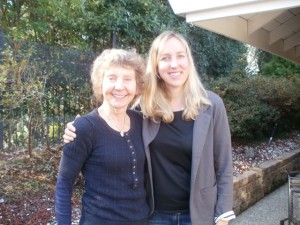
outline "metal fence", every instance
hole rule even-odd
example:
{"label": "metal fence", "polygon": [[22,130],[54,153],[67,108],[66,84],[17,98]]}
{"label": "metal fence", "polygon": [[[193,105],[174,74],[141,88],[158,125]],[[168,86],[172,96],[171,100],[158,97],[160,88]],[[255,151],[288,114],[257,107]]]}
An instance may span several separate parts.
{"label": "metal fence", "polygon": [[76,114],[82,114],[90,111],[92,107],[91,100],[91,90],[89,80],[90,65],[95,57],[94,53],[75,50],[41,44],[25,42],[17,42],[2,36],[0,39],[0,51],[1,49],[0,67],[0,149],[8,148],[27,147],[29,142],[35,147],[47,144],[53,144],[61,142],[64,129],[66,123],[74,119]]}

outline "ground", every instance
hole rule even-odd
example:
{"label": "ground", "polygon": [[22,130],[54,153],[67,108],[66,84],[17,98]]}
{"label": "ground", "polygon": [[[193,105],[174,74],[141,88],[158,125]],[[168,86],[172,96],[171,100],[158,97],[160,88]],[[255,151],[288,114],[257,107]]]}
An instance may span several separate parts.
{"label": "ground", "polygon": [[[28,153],[25,149],[5,150],[0,151],[0,225],[55,225],[54,197],[54,193],[58,166],[59,164],[62,146],[57,146],[50,150],[39,149],[35,150],[32,158],[28,158]],[[299,149],[300,138],[298,133],[295,132],[288,137],[289,138],[274,140],[271,144],[263,143],[253,146],[249,146],[233,143],[233,155],[234,175],[236,176],[251,168],[263,162],[277,157],[290,150]],[[80,177],[76,182],[74,190],[73,205],[73,218],[74,224],[78,224],[77,222],[80,215],[80,202],[81,188],[84,181]]]}
{"label": "ground", "polygon": [[[33,157],[29,158],[27,151],[23,149],[13,150],[2,150],[0,153],[0,225],[50,225],[55,224],[54,199],[54,192],[55,188],[57,171],[60,159],[61,151],[61,146],[58,146],[51,150],[44,150],[42,149],[34,151]],[[79,216],[79,211],[77,210],[80,204],[79,195],[83,181],[79,178],[76,182],[75,189],[75,194],[73,199],[74,217],[74,221],[78,220]]]}

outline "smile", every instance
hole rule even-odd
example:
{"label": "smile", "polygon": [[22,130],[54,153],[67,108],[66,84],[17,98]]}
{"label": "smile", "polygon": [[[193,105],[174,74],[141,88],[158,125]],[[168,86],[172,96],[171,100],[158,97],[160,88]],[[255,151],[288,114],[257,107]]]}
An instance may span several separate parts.
{"label": "smile", "polygon": [[120,95],[112,94],[113,97],[118,98],[123,98],[127,96],[128,95]]}
{"label": "smile", "polygon": [[179,72],[171,72],[168,74],[172,77],[177,77],[181,75],[183,73]]}

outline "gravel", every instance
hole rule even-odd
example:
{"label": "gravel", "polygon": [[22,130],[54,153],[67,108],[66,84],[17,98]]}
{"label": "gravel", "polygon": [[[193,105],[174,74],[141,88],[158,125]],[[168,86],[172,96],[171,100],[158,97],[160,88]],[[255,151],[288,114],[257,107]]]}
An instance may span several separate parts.
{"label": "gravel", "polygon": [[266,142],[259,145],[252,146],[242,145],[233,145],[233,172],[234,176],[239,176],[237,175],[242,174],[246,171],[249,170],[253,167],[257,166],[265,161],[275,159],[280,156],[287,152],[294,150],[299,149],[300,139],[300,132],[293,132],[291,136],[285,139],[281,139],[273,140],[270,144]]}

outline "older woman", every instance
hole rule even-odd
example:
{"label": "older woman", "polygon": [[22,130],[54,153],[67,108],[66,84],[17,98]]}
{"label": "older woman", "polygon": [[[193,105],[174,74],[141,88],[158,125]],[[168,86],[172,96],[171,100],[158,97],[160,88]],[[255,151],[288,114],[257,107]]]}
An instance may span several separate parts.
{"label": "older woman", "polygon": [[141,113],[127,109],[128,107],[143,90],[144,61],[137,53],[121,50],[113,49],[104,51],[94,62],[91,75],[94,95],[102,104],[91,112],[77,119],[74,124],[77,132],[77,137],[75,141],[65,145],[60,165],[55,196],[56,217],[58,224],[71,224],[71,205],[72,187],[75,180],[81,170],[85,181],[82,202],[82,212],[80,224],[87,225],[95,224],[116,225],[142,225],[147,224],[147,217],[149,213],[149,207],[146,201],[146,194],[144,182],[145,154],[142,137],[142,118]]}

